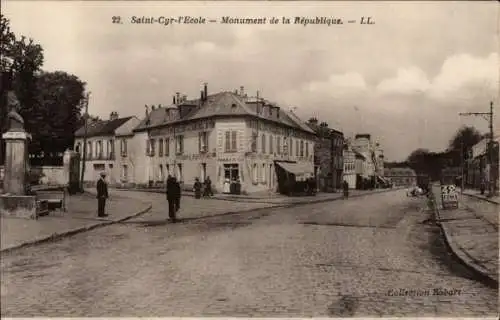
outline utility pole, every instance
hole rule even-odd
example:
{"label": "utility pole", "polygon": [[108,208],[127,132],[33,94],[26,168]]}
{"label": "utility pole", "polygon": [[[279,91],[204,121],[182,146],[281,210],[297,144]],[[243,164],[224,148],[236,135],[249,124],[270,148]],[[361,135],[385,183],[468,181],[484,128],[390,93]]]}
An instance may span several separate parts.
{"label": "utility pole", "polygon": [[490,166],[489,171],[489,192],[488,196],[493,197],[496,191],[496,183],[497,179],[495,176],[494,163],[493,165],[494,158],[493,153],[494,149],[493,114],[493,103],[491,100],[490,105],[490,112],[477,112],[459,113],[459,115],[464,116],[481,116],[486,119],[489,123],[490,139],[487,150],[488,156],[488,161]]}
{"label": "utility pole", "polygon": [[80,189],[82,193],[84,190],[84,177],[86,164],[87,150],[87,146],[88,124],[88,117],[89,119],[88,110],[89,100],[90,96],[90,92],[88,92],[85,96],[83,101],[85,109],[84,116],[84,134],[83,141],[82,162],[82,168],[80,180]]}
{"label": "utility pole", "polygon": [[460,155],[461,163],[461,194],[463,194],[464,188],[464,143],[462,139],[461,144],[461,151]]}

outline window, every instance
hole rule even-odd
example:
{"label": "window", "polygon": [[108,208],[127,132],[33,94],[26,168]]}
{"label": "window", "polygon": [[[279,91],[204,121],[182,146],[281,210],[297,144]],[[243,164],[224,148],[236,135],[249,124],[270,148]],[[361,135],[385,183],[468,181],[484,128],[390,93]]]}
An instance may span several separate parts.
{"label": "window", "polygon": [[198,139],[199,141],[199,153],[204,153],[208,152],[208,133],[206,132],[200,132],[199,135]]}
{"label": "window", "polygon": [[206,163],[202,163],[201,166],[201,171],[200,178],[201,182],[204,182],[206,179]]}
{"label": "window", "polygon": [[273,143],[274,137],[275,136],[271,135],[269,137],[269,153],[272,154],[274,153],[274,148]]}
{"label": "window", "polygon": [[171,174],[170,167],[170,165],[168,164],[166,164],[166,174],[169,175]]}
{"label": "window", "polygon": [[264,134],[262,135],[261,148],[262,154],[265,154],[266,152],[266,135]]}
{"label": "window", "polygon": [[158,150],[159,148],[158,153],[159,157],[162,157],[163,155],[164,144],[163,143],[163,139],[159,139],[158,148],[159,146]]}
{"label": "window", "polygon": [[81,149],[80,151],[81,144],[79,143],[78,143],[75,148],[75,151],[78,153],[80,153]]}
{"label": "window", "polygon": [[299,145],[299,140],[296,140],[296,147],[295,152],[296,150],[296,155],[298,158],[299,154],[299,150],[300,152]]}
{"label": "window", "polygon": [[224,164],[224,175],[225,179],[229,179],[230,181],[237,180],[239,177],[239,168],[238,164]]}
{"label": "window", "polygon": [[277,136],[279,137],[276,137],[276,148],[277,154],[281,154],[281,137]]}
{"label": "window", "polygon": [[153,139],[149,139],[147,145],[146,152],[148,156],[154,156],[155,152],[155,140]]}
{"label": "window", "polygon": [[92,156],[92,149],[93,151],[92,146],[93,148],[92,143],[90,140],[87,144],[87,155],[90,159]]}
{"label": "window", "polygon": [[225,152],[236,152],[237,150],[237,132],[235,131],[226,131],[225,134]]}
{"label": "window", "polygon": [[113,158],[114,156],[114,142],[113,140],[109,140],[108,142],[108,146],[107,150],[108,152],[108,156],[109,158]]}
{"label": "window", "polygon": [[266,165],[264,164],[262,164],[261,175],[261,181],[262,183],[266,183]]}
{"label": "window", "polygon": [[256,184],[258,183],[258,168],[257,164],[254,164],[252,169],[253,177],[253,183]]}
{"label": "window", "polygon": [[[163,175],[164,177],[163,166],[161,163],[159,166],[159,170],[158,181],[162,181],[164,180]],[[159,141],[163,142],[162,140]]]}
{"label": "window", "polygon": [[100,141],[97,141],[96,148],[96,153],[98,158],[102,158],[103,154],[103,146],[102,141],[98,140]]}
{"label": "window", "polygon": [[236,152],[237,150],[237,132],[235,131],[231,131],[231,140],[232,138],[231,145],[231,150],[232,148],[233,152]]}
{"label": "window", "polygon": [[123,181],[127,181],[128,179],[128,166],[126,165],[122,165],[122,168],[121,177]]}
{"label": "window", "polygon": [[164,143],[165,143],[164,150],[164,154],[165,156],[169,156],[170,154],[170,138],[165,138]]}
{"label": "window", "polygon": [[257,152],[257,140],[258,136],[257,133],[252,133],[251,148],[251,152]]}
{"label": "window", "polygon": [[300,157],[303,157],[304,155],[304,141],[300,141]]}
{"label": "window", "polygon": [[181,135],[176,137],[176,154],[182,154],[184,151],[184,136]]}
{"label": "window", "polygon": [[288,145],[288,154],[292,156],[293,156],[293,142],[292,138],[289,138]]}
{"label": "window", "polygon": [[309,157],[309,144],[307,141],[305,144],[305,157]]}
{"label": "window", "polygon": [[125,157],[127,156],[127,140],[125,139],[121,139],[120,142],[120,151],[122,156]]}
{"label": "window", "polygon": [[182,164],[178,164],[177,167],[177,179],[179,182],[183,181],[183,171]]}

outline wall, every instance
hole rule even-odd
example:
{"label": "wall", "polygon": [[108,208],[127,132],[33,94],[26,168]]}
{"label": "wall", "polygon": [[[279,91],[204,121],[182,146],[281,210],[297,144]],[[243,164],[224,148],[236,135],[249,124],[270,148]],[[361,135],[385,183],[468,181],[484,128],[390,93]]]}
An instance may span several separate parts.
{"label": "wall", "polygon": [[[44,175],[41,179],[40,183],[44,184],[53,185],[58,185],[67,183],[66,178],[65,180],[64,170],[63,166],[45,166],[41,167],[33,166],[29,169],[33,172],[40,172]],[[5,171],[3,166],[0,166],[0,181],[4,182],[3,181]]]}

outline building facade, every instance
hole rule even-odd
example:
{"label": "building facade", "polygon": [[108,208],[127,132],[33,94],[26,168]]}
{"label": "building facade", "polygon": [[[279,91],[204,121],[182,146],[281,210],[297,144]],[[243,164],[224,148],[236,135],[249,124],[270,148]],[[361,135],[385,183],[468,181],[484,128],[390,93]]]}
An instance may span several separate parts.
{"label": "building facade", "polygon": [[384,176],[388,180],[396,187],[408,187],[413,186],[417,184],[417,174],[413,169],[409,168],[384,168],[385,173]]}
{"label": "building facade", "polygon": [[[81,170],[85,162],[85,169],[84,182],[96,182],[101,172],[106,172],[109,180],[111,184],[118,184],[123,181],[122,171],[123,165],[131,169],[133,173],[133,158],[127,150],[133,135],[132,131],[140,122],[138,118],[134,117],[129,117],[119,118],[118,113],[112,112],[108,120],[96,121],[89,123],[87,129],[87,134],[85,134],[85,127],[78,129],[75,133],[75,139],[74,150],[80,154],[82,160],[85,158],[85,161],[81,161]],[[85,138],[86,135],[86,148],[83,146]],[[128,180],[129,174],[127,170],[126,180]],[[121,152],[119,154],[115,153],[117,149]],[[85,148],[86,155],[83,154]]]}
{"label": "building facade", "polygon": [[347,142],[345,147],[343,151],[343,167],[344,165],[343,174],[343,180],[347,181],[350,189],[356,189],[356,158],[355,151],[353,150],[351,145]]}
{"label": "building facade", "polygon": [[345,144],[343,132],[329,128],[327,123],[323,122],[319,124],[317,118],[311,118],[307,123],[310,128],[315,132],[317,136],[315,144],[314,157],[315,172],[316,174],[318,189],[322,191],[340,189],[342,186],[344,166],[343,153],[344,146]]}
{"label": "building facade", "polygon": [[490,170],[493,170],[493,174],[496,178],[496,189],[497,191],[500,184],[498,170],[499,166],[499,150],[500,136],[496,136],[494,139],[493,158],[493,166],[489,165],[490,160],[488,156],[488,149],[489,139],[484,139],[472,147],[469,157],[466,162],[466,173],[467,171],[466,183],[468,187],[479,189],[482,181],[488,184],[490,180]]}
{"label": "building facade", "polygon": [[187,189],[194,184],[195,178],[199,178],[202,182],[209,176],[215,189],[223,192],[227,181],[240,181],[243,192],[276,191],[279,183],[279,168],[285,167],[298,177],[312,176],[314,169],[313,165],[315,133],[295,115],[282,109],[277,105],[259,97],[248,97],[241,87],[239,92],[222,92],[209,95],[206,84],[198,99],[188,100],[187,97],[176,94],[171,105],[164,107],[153,107],[134,131],[134,143],[138,150],[143,149],[136,158],[135,182],[143,184],[162,183],[169,174],[177,177]]}

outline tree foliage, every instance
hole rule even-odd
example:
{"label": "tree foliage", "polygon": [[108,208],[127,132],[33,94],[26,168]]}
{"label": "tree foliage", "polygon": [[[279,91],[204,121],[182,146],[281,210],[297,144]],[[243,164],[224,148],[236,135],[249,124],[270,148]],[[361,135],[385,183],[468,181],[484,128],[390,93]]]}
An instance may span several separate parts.
{"label": "tree foliage", "polygon": [[[31,154],[50,154],[62,152],[67,148],[73,145],[73,133],[84,123],[81,111],[85,87],[85,83],[76,76],[61,71],[51,72],[42,71],[44,59],[43,48],[32,39],[28,39],[23,36],[17,38],[10,28],[10,22],[5,16],[1,15],[0,22],[0,32],[1,48],[0,67],[2,72],[12,72],[12,86],[22,107],[18,111],[24,119],[26,130],[32,134],[33,139],[29,149]],[[7,113],[6,104],[2,103],[1,117],[4,122]],[[5,97],[5,85],[2,85],[2,97]],[[5,121],[0,128],[5,129]]]}

